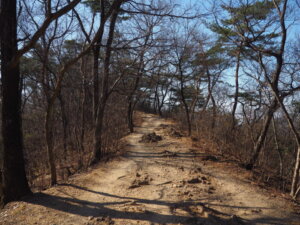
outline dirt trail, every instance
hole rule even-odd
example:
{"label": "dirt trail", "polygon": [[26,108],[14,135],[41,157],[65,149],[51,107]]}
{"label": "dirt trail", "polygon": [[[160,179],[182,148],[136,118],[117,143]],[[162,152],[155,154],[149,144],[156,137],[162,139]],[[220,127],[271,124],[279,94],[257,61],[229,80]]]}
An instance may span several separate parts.
{"label": "dirt trail", "polygon": [[[202,148],[195,148],[191,140],[185,137],[180,137],[180,133],[168,132],[172,123],[153,115],[143,114],[143,125],[137,128],[135,133],[126,137],[127,143],[127,152],[125,156],[100,165],[91,171],[72,177],[67,183],[56,186],[30,197],[26,197],[23,201],[10,203],[4,210],[0,211],[0,224],[28,225],[32,224],[63,225],[80,224],[87,225],[110,224],[196,224],[208,225],[235,224],[300,224],[300,215],[293,212],[291,204],[280,196],[272,195],[248,181],[247,176],[240,176],[246,173],[233,165],[209,156]],[[140,143],[142,135],[153,131],[162,136],[163,140],[153,143]]]}

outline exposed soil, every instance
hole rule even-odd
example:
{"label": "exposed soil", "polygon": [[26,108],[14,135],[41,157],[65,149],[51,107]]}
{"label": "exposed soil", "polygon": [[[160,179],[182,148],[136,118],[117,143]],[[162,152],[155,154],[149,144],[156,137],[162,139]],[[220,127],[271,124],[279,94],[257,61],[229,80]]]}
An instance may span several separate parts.
{"label": "exposed soil", "polygon": [[[245,224],[300,224],[300,214],[296,212],[291,202],[287,200],[285,196],[263,188],[252,182],[248,172],[205,151],[201,148],[195,148],[190,138],[179,135],[166,135],[166,127],[173,125],[171,121],[164,120],[154,115],[143,114],[143,122],[141,126],[136,128],[136,132],[126,137],[127,144],[125,155],[106,163],[102,163],[88,172],[76,175],[63,184],[58,185],[33,196],[24,198],[23,201],[10,203],[0,213],[0,224],[32,225],[30,224],[63,225],[80,224],[84,225],[135,224],[190,224],[215,225],[230,224],[234,225]],[[155,131],[155,135],[163,137],[160,141],[139,142],[143,135],[151,134]]]}

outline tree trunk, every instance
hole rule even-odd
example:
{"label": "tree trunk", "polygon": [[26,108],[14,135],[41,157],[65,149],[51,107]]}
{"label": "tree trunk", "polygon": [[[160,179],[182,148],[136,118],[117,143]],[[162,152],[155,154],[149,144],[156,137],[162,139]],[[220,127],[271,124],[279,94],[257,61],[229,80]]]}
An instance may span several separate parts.
{"label": "tree trunk", "polygon": [[196,104],[198,100],[198,96],[199,92],[197,90],[197,92],[193,98],[190,108],[190,122],[193,123],[194,119],[195,110],[196,108]]}
{"label": "tree trunk", "polygon": [[234,103],[232,111],[232,129],[234,129],[236,124],[235,117],[236,110],[238,102],[239,88],[239,73],[240,61],[241,47],[240,45],[237,55],[237,61],[235,73],[235,88]]}
{"label": "tree trunk", "polygon": [[54,102],[52,103],[51,99],[49,103],[48,101],[46,116],[45,117],[45,132],[47,148],[48,160],[48,164],[50,171],[50,185],[55,185],[57,182],[57,178],[56,169],[54,152],[53,151],[54,147],[53,138],[53,126],[52,115],[54,106]]}
{"label": "tree trunk", "polygon": [[280,177],[282,180],[283,174],[283,161],[282,156],[279,145],[277,132],[277,128],[275,122],[274,116],[273,115],[272,121],[273,129],[275,144],[276,148],[279,158],[279,171]]}
{"label": "tree trunk", "polygon": [[133,115],[133,108],[132,99],[130,99],[128,104],[127,111],[127,118],[128,128],[131,134],[132,133],[134,132]]}
{"label": "tree trunk", "polygon": [[300,189],[300,185],[298,188],[299,183],[300,163],[300,135],[291,118],[283,102],[283,100],[284,99],[280,98],[278,91],[271,85],[270,85],[272,89],[274,95],[279,103],[281,108],[283,111],[289,126],[293,133],[295,137],[297,145],[297,151],[294,169],[292,181],[291,190],[290,195],[295,199],[296,199],[298,194],[299,194]]}
{"label": "tree trunk", "polygon": [[[292,181],[291,190],[290,194],[295,200],[300,191],[300,185],[298,188],[299,183],[300,165],[300,135],[295,126],[292,119],[289,114],[283,102],[283,100],[279,95],[279,91],[269,82],[271,89],[272,87],[273,94],[275,97],[281,108],[284,113],[284,114],[289,126],[293,133],[294,134],[297,145],[297,151],[294,169]],[[282,65],[282,58],[280,62],[280,65]]]}
{"label": "tree trunk", "polygon": [[162,117],[162,109],[161,111],[162,107],[162,103],[160,102],[159,95],[157,95],[157,103],[156,108],[157,106],[157,112],[160,117]]}
{"label": "tree trunk", "polygon": [[190,108],[190,123],[192,124],[194,120],[194,116],[197,102],[199,99],[198,97],[200,93],[200,86],[201,80],[201,76],[199,76],[197,80],[195,82],[196,91],[195,91],[192,102]]}
{"label": "tree trunk", "polygon": [[95,46],[93,50],[93,83],[94,87],[93,94],[93,112],[94,120],[96,120],[97,111],[99,100],[99,60],[100,46],[99,44]]}
{"label": "tree trunk", "polygon": [[159,116],[162,117],[163,115],[162,108],[164,104],[163,100],[162,100],[158,107]]}
{"label": "tree trunk", "polygon": [[67,151],[68,143],[67,145],[68,139],[68,120],[65,108],[65,103],[61,93],[60,91],[58,98],[60,103],[61,113],[62,124],[63,132],[63,143],[64,151],[63,156],[65,159],[67,155]]}
{"label": "tree trunk", "polygon": [[140,80],[143,74],[144,68],[144,56],[146,49],[147,44],[149,40],[150,35],[150,31],[146,36],[145,41],[143,48],[139,57],[139,61],[138,68],[137,76],[135,80],[134,86],[131,92],[128,97],[127,119],[128,124],[128,128],[131,134],[132,132],[133,134],[134,130],[133,115],[134,109],[138,101],[137,96],[134,101],[134,96],[138,87]]}
{"label": "tree trunk", "polygon": [[186,116],[187,123],[188,129],[188,136],[191,136],[191,133],[192,131],[190,117],[189,108],[187,103],[185,99],[184,93],[183,78],[183,73],[181,67],[181,65],[179,65],[180,75],[180,90],[181,100],[183,104]]}
{"label": "tree trunk", "polygon": [[103,126],[104,116],[106,104],[107,97],[105,100],[104,98],[98,106],[96,124],[94,134],[94,150],[92,159],[91,164],[94,164],[100,161],[103,154],[102,149],[102,134]]}
{"label": "tree trunk", "polygon": [[82,97],[81,106],[81,122],[80,141],[80,149],[78,153],[79,153],[79,162],[78,160],[79,165],[79,169],[82,168],[83,164],[84,143],[85,135],[85,126],[86,116],[85,112],[86,100],[86,93],[87,87],[86,89],[87,84],[86,83],[86,79],[84,67],[85,63],[85,57],[82,57],[81,62],[80,69],[82,80],[82,86],[81,90],[82,94],[81,99]]}
{"label": "tree trunk", "polygon": [[295,163],[293,176],[292,181],[291,191],[290,193],[293,198],[296,199],[299,194],[300,190],[299,182],[300,168],[300,148],[298,145],[296,159]]}
{"label": "tree trunk", "polygon": [[273,92],[283,111],[290,128],[292,131],[295,137],[297,145],[297,151],[294,169],[292,181],[291,190],[290,195],[295,199],[296,199],[298,194],[299,194],[300,189],[300,185],[298,188],[299,183],[300,163],[300,135],[291,118],[283,102],[283,99],[281,99],[277,90],[276,90],[272,87]]}
{"label": "tree trunk", "polygon": [[111,18],[109,29],[108,39],[107,39],[105,56],[104,63],[103,73],[102,84],[101,96],[97,105],[97,111],[95,124],[94,139],[94,148],[93,157],[91,161],[91,165],[96,163],[101,159],[102,153],[101,147],[102,143],[102,134],[103,122],[106,104],[107,101],[111,92],[110,92],[109,88],[110,62],[112,49],[111,46],[114,38],[115,26],[119,11],[119,9],[123,1],[119,1],[114,7]]}
{"label": "tree trunk", "polygon": [[209,98],[210,98],[212,102],[212,106],[213,114],[211,125],[212,131],[215,127],[216,120],[217,114],[217,108],[214,96],[213,95],[213,90],[214,84],[211,80],[211,75],[207,67],[208,86],[208,92]]}
{"label": "tree trunk", "polygon": [[99,57],[101,45],[102,40],[105,27],[105,24],[110,15],[106,15],[105,11],[104,2],[105,1],[100,1],[101,7],[100,25],[99,28],[99,35],[95,42],[95,44],[93,47],[93,83],[94,87],[93,94],[93,113],[94,121],[96,121],[98,105],[100,100],[99,91]]}
{"label": "tree trunk", "polygon": [[[130,133],[133,133],[134,131],[134,127],[133,116],[135,107],[139,100],[137,99],[133,99],[133,95],[131,96],[130,97],[127,110],[128,126]],[[139,76],[136,81],[136,86],[138,86],[139,80]]]}
{"label": "tree trunk", "polygon": [[1,28],[0,37],[1,59],[1,70],[2,92],[2,126],[3,148],[1,148],[1,155],[3,159],[1,167],[2,171],[2,178],[1,187],[2,191],[1,202],[0,204],[3,205],[11,201],[18,200],[23,196],[31,193],[27,182],[23,152],[23,138],[22,131],[21,108],[21,96],[19,63],[13,66],[9,65],[17,51],[17,39],[16,0],[0,0],[1,12],[0,18]]}
{"label": "tree trunk", "polygon": [[206,68],[207,78],[208,83],[207,87],[207,91],[208,93],[207,98],[202,109],[201,115],[202,114],[206,111],[206,110],[210,100],[211,100],[212,104],[212,109],[213,113],[211,123],[211,129],[213,130],[215,126],[217,114],[217,108],[215,100],[213,94],[213,90],[214,84],[211,79],[211,75],[209,70],[210,69]]}
{"label": "tree trunk", "polygon": [[154,94],[154,105],[153,109],[154,107],[154,111],[157,115],[159,113],[158,110],[159,100],[158,87],[159,83],[157,82],[155,87]]}
{"label": "tree trunk", "polygon": [[185,103],[185,99],[183,102],[185,110],[187,122],[188,128],[188,136],[191,136],[192,128],[191,127],[191,123],[189,114],[189,110],[186,101]]}
{"label": "tree trunk", "polygon": [[213,94],[212,96],[212,92],[210,96],[211,96],[212,103],[213,107],[212,105],[213,115],[211,125],[212,131],[214,130],[216,122],[217,114],[217,108],[215,100]]}
{"label": "tree trunk", "polygon": [[246,166],[246,169],[251,170],[256,162],[261,151],[266,137],[269,126],[274,114],[278,107],[278,101],[275,99],[274,99],[272,104],[268,110],[264,125],[263,126],[262,130],[254,146],[254,153],[252,157]]}

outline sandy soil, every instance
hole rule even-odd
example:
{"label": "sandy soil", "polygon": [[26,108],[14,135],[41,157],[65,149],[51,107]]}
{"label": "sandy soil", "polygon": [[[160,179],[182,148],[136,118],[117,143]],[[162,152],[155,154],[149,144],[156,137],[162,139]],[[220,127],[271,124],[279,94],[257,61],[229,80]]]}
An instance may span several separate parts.
{"label": "sandy soil", "polygon": [[[0,224],[31,225],[31,224],[62,225],[80,224],[84,225],[117,224],[121,225],[134,224],[197,224],[201,225],[244,224],[300,224],[300,214],[296,212],[291,202],[287,201],[284,197],[259,187],[248,179],[247,172],[230,163],[215,157],[204,151],[202,147],[195,147],[194,143],[188,137],[180,137],[180,133],[170,132],[171,122],[150,114],[143,114],[143,121],[142,126],[136,128],[136,132],[126,137],[126,154],[107,163],[103,163],[87,172],[74,176],[65,183],[56,186],[30,197],[25,197],[23,201],[10,203],[0,213]],[[153,143],[144,143],[140,142],[142,135],[154,131],[161,136],[163,140]]]}

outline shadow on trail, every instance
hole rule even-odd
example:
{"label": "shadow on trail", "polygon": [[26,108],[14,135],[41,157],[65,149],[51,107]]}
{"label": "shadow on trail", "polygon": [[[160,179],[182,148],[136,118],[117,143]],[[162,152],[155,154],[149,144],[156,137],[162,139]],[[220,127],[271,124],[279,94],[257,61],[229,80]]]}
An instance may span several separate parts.
{"label": "shadow on trail", "polygon": [[[202,199],[195,201],[174,202],[170,202],[158,200],[153,200],[115,195],[107,193],[94,191],[89,189],[71,184],[62,184],[59,186],[66,186],[99,195],[118,199],[118,201],[104,202],[94,202],[83,200],[72,197],[65,197],[57,196],[41,193],[34,194],[34,196],[23,200],[32,204],[39,205],[64,212],[87,217],[93,216],[94,217],[103,217],[108,216],[114,219],[124,219],[148,221],[152,223],[179,223],[189,225],[197,224],[210,225],[231,225],[254,224],[258,222],[261,224],[283,224],[284,219],[268,218],[262,218],[250,221],[246,221],[229,215],[208,207],[206,204],[200,202],[207,199]],[[149,211],[141,212],[129,212],[116,209],[108,208],[111,206],[124,206],[133,202],[134,201],[136,205],[144,204],[161,205],[169,207],[170,211],[177,209],[183,210],[188,214],[187,216],[177,215],[167,215]],[[205,218],[198,215],[193,211],[193,207],[197,207],[197,206],[201,207],[208,213]]]}

